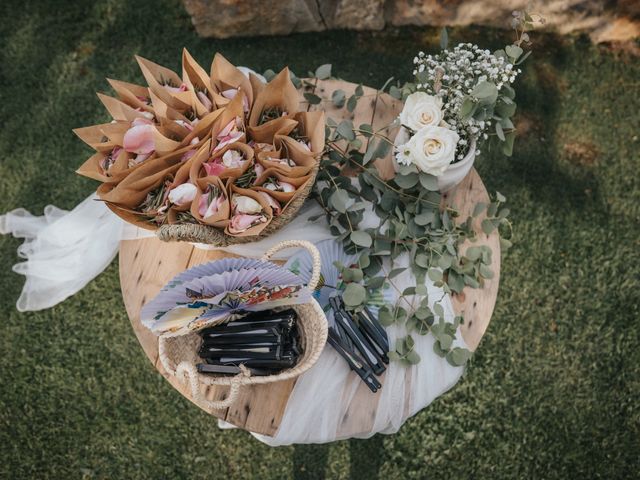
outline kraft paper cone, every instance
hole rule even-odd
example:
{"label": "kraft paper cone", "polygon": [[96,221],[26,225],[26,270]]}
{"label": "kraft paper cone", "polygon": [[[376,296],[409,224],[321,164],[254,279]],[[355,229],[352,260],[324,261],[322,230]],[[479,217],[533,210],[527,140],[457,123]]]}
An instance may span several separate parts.
{"label": "kraft paper cone", "polygon": [[251,227],[243,232],[237,233],[231,233],[229,229],[234,215],[233,210],[231,211],[229,223],[225,229],[225,234],[232,236],[238,237],[255,236],[260,234],[272,220],[273,216],[272,210],[267,201],[256,191],[247,189],[243,189],[231,184],[229,187],[229,193],[231,208],[233,209],[233,195],[242,195],[250,197],[257,201],[261,206],[267,218],[266,222]]}
{"label": "kraft paper cone", "polygon": [[274,218],[282,214],[283,207],[279,201],[275,199],[272,195],[263,191],[257,191],[267,202],[271,206],[273,215]]}
{"label": "kraft paper cone", "polygon": [[259,94],[266,86],[266,84],[256,75],[252,73],[249,73],[249,80],[253,93],[253,98],[256,98]]}
{"label": "kraft paper cone", "polygon": [[225,152],[232,150],[240,151],[243,154],[244,160],[242,167],[232,168],[226,168],[217,176],[222,179],[230,178],[235,179],[241,176],[252,164],[254,154],[253,150],[245,143],[235,142],[212,154],[203,155],[199,154],[193,157],[193,161],[191,165],[190,177],[192,182],[207,176],[206,170],[204,168],[204,164],[215,159],[221,159]]}
{"label": "kraft paper cone", "polygon": [[108,95],[97,93],[98,97],[114,120],[121,121],[131,122],[137,118],[147,118],[148,113],[139,111],[136,110],[122,101]]}
{"label": "kraft paper cone", "polygon": [[[306,184],[310,177],[309,175],[295,178],[287,176],[275,169],[268,169],[255,181],[253,189],[260,191],[268,193],[280,202],[288,204],[294,197],[298,195],[302,187]],[[296,189],[294,192],[280,192],[267,189],[262,186],[270,177],[274,177],[279,180],[293,185]]]}
{"label": "kraft paper cone", "polygon": [[104,183],[109,183],[115,181],[112,177],[106,175],[102,169],[101,164],[107,155],[101,152],[96,152],[79,167],[76,171],[80,175],[97,180]]}
{"label": "kraft paper cone", "polygon": [[107,78],[107,80],[116,93],[118,98],[133,108],[141,108],[152,113],[153,113],[153,109],[149,104],[149,88],[117,80]]}
{"label": "kraft paper cone", "polygon": [[[189,183],[190,179],[189,175],[191,164],[193,157],[186,161],[181,164],[179,168],[174,175],[173,181],[169,186],[167,190],[169,192],[175,188],[185,183]],[[172,204],[171,209],[178,212],[182,211],[186,211],[190,209],[191,204],[188,203],[184,205],[176,205]]]}
{"label": "kraft paper cone", "polygon": [[[169,106],[183,112],[193,108],[190,95],[173,94],[164,88],[164,83],[169,82],[178,88],[182,83],[182,79],[173,71],[136,55],[136,59],[151,91],[152,91]],[[180,92],[184,94],[189,92]]]}
{"label": "kraft paper cone", "polygon": [[236,143],[239,142],[245,143],[246,141],[245,127],[243,119],[244,115],[242,111],[242,98],[238,95],[225,108],[221,110],[219,117],[214,121],[211,130],[213,146],[213,152],[224,147],[224,138],[220,135],[231,122],[236,122],[236,128],[243,134],[233,141]]}
{"label": "kraft paper cone", "polygon": [[250,142],[249,144],[254,150],[256,159],[258,160],[258,157],[263,153],[273,153],[277,152],[273,144],[267,143],[262,143]]}
{"label": "kraft paper cone", "polygon": [[215,91],[213,93],[217,106],[223,106],[229,103],[229,99],[222,96],[221,92],[230,89],[239,89],[238,94],[243,93],[246,97],[250,109],[255,97],[249,79],[239,70],[219,53],[216,53],[212,62],[210,78]]}
{"label": "kraft paper cone", "polygon": [[277,139],[274,143],[282,142],[286,143],[289,151],[297,150],[301,155],[308,155],[316,158],[323,152],[325,145],[325,117],[323,111],[315,111],[311,112],[298,112],[293,117],[298,123],[297,130],[301,136],[305,137],[310,144],[310,150],[308,150],[291,136],[293,132],[287,132],[286,137],[281,132],[277,132]]}
{"label": "kraft paper cone", "polygon": [[159,185],[169,175],[173,176],[182,165],[181,157],[190,148],[183,148],[165,156],[156,158],[150,159],[135,167],[132,170],[122,181],[109,190],[98,191],[100,198],[105,201],[125,208],[134,209],[138,207],[144,200],[148,192]]}
{"label": "kraft paper cone", "polygon": [[175,120],[181,120],[187,122],[191,121],[179,111],[171,107],[159,97],[152,91],[148,94],[150,95],[151,103],[153,107],[158,122],[162,124],[172,122]]}
{"label": "kraft paper cone", "polygon": [[166,155],[177,150],[181,146],[181,142],[173,140],[164,135],[156,126],[154,129],[154,139],[155,151],[158,156]]}
{"label": "kraft paper cone", "polygon": [[277,119],[267,122],[262,125],[254,127],[248,126],[247,129],[248,138],[256,142],[273,144],[275,139],[276,135],[286,136],[298,126],[298,122],[292,118],[282,117]]}
{"label": "kraft paper cone", "polygon": [[[227,187],[223,181],[217,177],[205,177],[197,180],[196,185],[198,190],[195,198],[190,207],[190,212],[200,223],[224,229],[229,222],[230,212],[230,204]],[[208,195],[208,189],[210,184],[217,187],[225,199],[217,213],[204,219],[200,214],[199,209],[200,202],[203,195]]]}
{"label": "kraft paper cone", "polygon": [[215,103],[211,94],[212,89],[210,76],[206,72],[194,59],[185,48],[182,55],[183,81],[189,88],[191,92],[203,91],[212,104],[212,108],[208,108],[201,102],[196,94],[195,97],[197,112],[200,118],[211,112],[215,107]]}
{"label": "kraft paper cone", "polygon": [[73,132],[84,142],[96,150],[103,151],[109,151],[116,146],[121,146],[121,139],[130,127],[129,122],[117,122],[115,123],[107,123],[74,129]]}
{"label": "kraft paper cone", "polygon": [[[257,154],[258,161],[267,169],[274,169],[280,171],[287,176],[296,178],[307,175],[313,168],[317,160],[307,155],[302,155],[294,151],[290,156],[285,148],[280,149],[275,151],[269,151],[261,152]],[[295,165],[293,167],[283,163],[273,160],[279,158],[289,158]]]}
{"label": "kraft paper cone", "polygon": [[242,95],[239,93],[233,100],[229,102],[225,108],[219,110],[222,111],[214,123],[212,129],[212,133],[214,137],[232,120],[239,118],[244,128],[244,115]]}
{"label": "kraft paper cone", "polygon": [[259,120],[264,110],[268,108],[279,108],[286,115],[291,115],[298,111],[299,101],[298,92],[290,79],[289,70],[285,67],[277,76],[272,79],[260,93],[256,97],[250,113],[248,125],[252,127],[258,126]]}
{"label": "kraft paper cone", "polygon": [[222,108],[208,114],[199,120],[192,131],[183,139],[182,144],[190,144],[196,137],[201,142],[210,138],[214,123],[223,112]]}

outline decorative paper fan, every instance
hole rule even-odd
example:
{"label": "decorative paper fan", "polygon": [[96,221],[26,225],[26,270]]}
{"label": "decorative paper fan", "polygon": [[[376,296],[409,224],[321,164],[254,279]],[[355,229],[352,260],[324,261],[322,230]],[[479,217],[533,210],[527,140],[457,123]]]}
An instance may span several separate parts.
{"label": "decorative paper fan", "polygon": [[[307,303],[310,299],[310,292],[306,287],[302,278],[287,270],[269,262],[263,262],[256,268],[246,268],[234,269],[234,265],[246,265],[246,259],[227,259],[222,266],[209,265],[219,262],[210,262],[206,268],[195,267],[199,271],[218,271],[222,268],[222,272],[191,279],[187,281],[175,281],[179,277],[184,278],[193,275],[190,271],[182,273],[168,283],[174,286],[162,290],[157,296],[144,306],[141,312],[141,320],[144,325],[158,335],[179,336],[225,320],[235,313],[268,309],[280,306]],[[236,260],[237,264],[229,261]]]}
{"label": "decorative paper fan", "polygon": [[259,259],[241,258],[225,258],[215,261],[209,262],[196,266],[184,271],[176,276],[163,287],[162,291],[167,291],[194,279],[225,272],[242,269],[255,268],[275,269],[282,268],[271,262]]}
{"label": "decorative paper fan", "polygon": [[[357,261],[358,256],[345,253],[343,246],[338,240],[328,239],[315,244],[321,254],[321,279],[313,293],[313,295],[326,312],[329,323],[333,324],[333,317],[329,304],[329,298],[340,293],[344,288],[340,273],[333,262],[339,262],[345,266],[353,266]],[[310,255],[304,250],[289,259],[283,267],[300,276],[305,283],[311,278],[312,260]],[[368,306],[376,316],[378,308],[385,303],[393,303],[393,298],[389,289],[381,289],[377,296],[376,294]]]}

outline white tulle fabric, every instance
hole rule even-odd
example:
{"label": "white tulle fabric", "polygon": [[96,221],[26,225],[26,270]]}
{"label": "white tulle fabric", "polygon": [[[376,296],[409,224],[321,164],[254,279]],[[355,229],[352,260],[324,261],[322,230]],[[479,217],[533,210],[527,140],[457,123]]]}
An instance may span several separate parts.
{"label": "white tulle fabric", "polygon": [[96,201],[97,196],[93,193],[70,212],[63,210],[51,205],[45,207],[43,216],[34,216],[24,209],[20,208],[0,216],[0,233],[26,239],[18,249],[18,256],[26,260],[13,266],[14,271],[27,277],[21,294],[15,306],[21,312],[45,309],[54,306],[80,290],[111,263],[117,253],[124,221],[109,211],[102,201]]}
{"label": "white tulle fabric", "polygon": [[[273,446],[300,443],[323,443],[349,437],[367,438],[377,433],[395,433],[404,422],[453,386],[459,379],[464,369],[452,366],[433,352],[434,339],[430,334],[425,336],[414,335],[416,350],[422,359],[419,364],[408,368],[392,362],[385,373],[382,389],[376,394],[370,393],[344,361],[331,347],[327,346],[316,365],[298,379],[290,397],[277,434],[273,437],[254,434],[260,441]],[[93,193],[69,213],[52,206],[45,207],[45,216],[36,217],[21,208],[0,217],[0,233],[9,233],[26,239],[17,254],[26,260],[14,266],[13,270],[26,276],[25,286],[16,306],[20,311],[35,310],[51,307],[77,292],[108,266],[117,252],[120,240],[147,237],[153,233],[126,224],[106,208]],[[286,239],[302,239],[316,242],[332,237],[323,218],[309,223],[309,217],[322,212],[313,202],[308,202],[295,219],[276,233],[258,242],[231,246],[224,250],[244,256],[259,257],[274,244]],[[373,417],[361,429],[343,425],[344,419],[356,414],[363,405],[363,397],[367,406],[376,395],[377,403]],[[405,272],[393,279],[399,291],[416,283],[410,271],[408,256],[397,258],[394,267],[408,267]],[[452,321],[454,314],[450,300],[441,290],[427,282],[430,302],[441,299],[446,321]],[[392,326],[387,329],[391,345],[407,334],[403,326]],[[368,211],[362,225],[367,228],[378,224],[375,215]],[[231,428],[230,424],[220,421],[221,428]],[[283,251],[280,259],[294,252]],[[457,346],[465,346],[463,340],[457,340]],[[195,245],[201,249],[211,246]]]}

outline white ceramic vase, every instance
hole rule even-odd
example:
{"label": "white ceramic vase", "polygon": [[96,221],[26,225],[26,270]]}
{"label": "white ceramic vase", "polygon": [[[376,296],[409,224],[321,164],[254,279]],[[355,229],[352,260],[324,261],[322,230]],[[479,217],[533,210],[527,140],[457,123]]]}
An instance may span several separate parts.
{"label": "white ceramic vase", "polygon": [[[473,166],[476,154],[476,143],[473,139],[466,155],[461,161],[450,164],[443,174],[437,177],[438,187],[441,192],[445,192],[452,189],[464,179]],[[410,136],[408,130],[401,126],[394,140],[394,145],[397,147],[402,145],[409,141]]]}

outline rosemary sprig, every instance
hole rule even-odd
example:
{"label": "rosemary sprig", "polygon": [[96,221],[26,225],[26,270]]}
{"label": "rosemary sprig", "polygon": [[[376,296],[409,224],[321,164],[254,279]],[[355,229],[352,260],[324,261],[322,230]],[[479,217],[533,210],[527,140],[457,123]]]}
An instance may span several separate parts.
{"label": "rosemary sprig", "polygon": [[237,179],[235,182],[235,185],[241,188],[248,188],[253,185],[254,181],[256,180],[257,176],[254,168],[250,168],[239,177]]}
{"label": "rosemary sprig", "polygon": [[269,121],[277,119],[283,116],[283,110],[278,107],[268,107],[263,110],[258,121],[258,125],[261,125]]}

